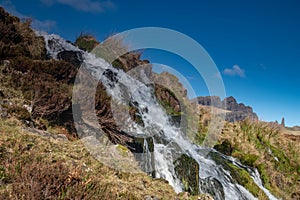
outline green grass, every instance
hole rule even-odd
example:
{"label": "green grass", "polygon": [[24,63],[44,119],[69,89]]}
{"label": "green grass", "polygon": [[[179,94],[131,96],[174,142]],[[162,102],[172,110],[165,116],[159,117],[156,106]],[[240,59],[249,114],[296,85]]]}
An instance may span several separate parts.
{"label": "green grass", "polygon": [[274,124],[266,123],[258,121],[252,121],[247,120],[235,123],[235,125],[227,124],[223,132],[220,136],[218,144],[222,144],[223,141],[228,140],[232,148],[231,156],[238,158],[245,165],[257,168],[261,176],[264,185],[271,193],[280,198],[287,199],[292,199],[292,196],[298,195],[300,184],[299,180],[300,175],[299,170],[300,162],[299,155],[300,151],[299,144],[297,141],[290,140],[285,134],[284,130]]}
{"label": "green grass", "polygon": [[77,46],[81,49],[85,50],[89,52],[91,52],[99,43],[95,38],[95,37],[89,34],[83,33],[81,33],[79,37],[76,39],[75,44]]}
{"label": "green grass", "polygon": [[223,166],[223,168],[230,172],[231,176],[235,182],[243,186],[252,194],[259,199],[268,199],[264,192],[257,186],[247,171],[243,169],[239,168],[232,163],[228,161],[225,160],[217,154],[212,152],[211,151],[210,155],[213,160],[218,164]]}

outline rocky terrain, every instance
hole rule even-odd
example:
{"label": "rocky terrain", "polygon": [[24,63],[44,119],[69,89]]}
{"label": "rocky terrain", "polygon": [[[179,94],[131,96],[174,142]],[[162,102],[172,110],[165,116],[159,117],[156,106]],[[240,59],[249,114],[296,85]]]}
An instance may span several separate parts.
{"label": "rocky terrain", "polygon": [[250,106],[246,106],[242,103],[237,103],[236,99],[232,96],[228,97],[221,101],[220,97],[214,96],[208,96],[204,97],[198,97],[192,100],[192,101],[204,106],[210,106],[226,110],[231,112],[226,112],[226,115],[225,120],[229,122],[241,121],[247,119],[245,118],[250,118],[254,120],[257,120],[258,118],[257,114],[253,112],[253,110]]}
{"label": "rocky terrain", "polygon": [[[46,51],[43,37],[37,37],[35,33],[30,27],[30,21],[22,22],[17,18],[0,9],[0,166],[0,199],[73,199],[77,197],[85,199],[212,199],[209,195],[198,195],[198,172],[202,170],[196,162],[185,154],[176,161],[176,172],[183,182],[185,192],[177,194],[165,180],[152,178],[144,173],[131,174],[112,169],[97,160],[86,151],[78,136],[73,122],[72,99],[72,91],[76,74],[82,60],[81,52],[71,51],[63,51],[57,56],[58,60],[50,59]],[[299,183],[300,165],[299,156],[300,150],[298,136],[287,137],[280,127],[273,124],[260,122],[251,107],[237,103],[233,97],[229,97],[222,101],[217,97],[200,97],[195,101],[205,107],[199,107],[199,120],[195,126],[197,130],[190,130],[195,135],[195,143],[202,144],[210,124],[209,106],[227,110],[227,121],[214,148],[226,155],[234,156],[246,165],[258,169],[265,187],[278,197],[284,199],[300,199]],[[146,65],[147,76],[156,83],[153,87],[155,95],[168,114],[174,118],[183,117],[186,123],[191,123],[193,116],[190,112],[198,113],[198,110],[193,110],[186,98],[186,91],[178,81],[176,77],[168,73],[156,74],[151,71],[151,63],[147,60],[141,60],[141,52],[130,52],[113,61],[113,66],[128,72],[140,65]],[[138,140],[120,129],[114,119],[111,108],[111,97],[107,94],[104,86],[99,82],[97,89],[94,102],[87,102],[87,105],[95,104],[97,119],[101,128],[113,144],[115,150],[127,155],[130,166],[135,169],[136,165],[132,153],[143,151],[144,139]],[[214,155],[210,155],[220,165],[230,172],[234,177],[235,182],[243,186],[253,194],[260,199],[267,199],[264,193],[255,184],[247,172],[238,168]],[[91,51],[99,42],[93,37],[82,33],[74,43],[81,49]],[[138,110],[134,105],[128,105],[131,118],[138,123],[142,123]],[[114,72],[107,71],[107,76],[114,79]],[[119,41],[115,41],[115,45],[125,49]],[[82,96],[87,95],[87,91],[81,91]],[[253,120],[244,120],[249,117]]]}

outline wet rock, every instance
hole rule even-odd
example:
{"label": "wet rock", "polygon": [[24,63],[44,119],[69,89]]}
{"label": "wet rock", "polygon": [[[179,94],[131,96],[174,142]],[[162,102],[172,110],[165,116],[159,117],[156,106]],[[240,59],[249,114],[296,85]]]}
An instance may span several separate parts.
{"label": "wet rock", "polygon": [[221,183],[216,179],[212,177],[207,177],[209,178],[201,179],[200,182],[200,187],[201,193],[207,193],[211,195],[214,199],[218,199],[222,200],[225,199],[225,195],[223,187]]}
{"label": "wet rock", "polygon": [[107,69],[103,72],[103,74],[104,76],[109,79],[109,80],[113,83],[109,85],[112,87],[115,85],[112,85],[118,82],[118,80],[117,73],[112,71],[113,70]]}
{"label": "wet rock", "polygon": [[78,67],[82,64],[83,60],[82,53],[78,51],[63,51],[59,53],[58,52],[57,58],[61,60],[63,60],[72,64],[77,67]]}
{"label": "wet rock", "polygon": [[192,158],[185,154],[182,155],[182,156],[177,159],[174,163],[175,167],[175,171],[178,177],[181,181],[184,187],[184,191],[186,191],[193,195],[195,195],[199,194],[199,164]]}
{"label": "wet rock", "polygon": [[139,163],[140,166],[143,171],[147,173],[153,177],[155,177],[155,169],[154,150],[154,145],[153,138],[149,137],[150,138],[139,138],[135,137],[133,140],[134,142],[129,146],[133,147],[132,151],[134,154],[136,159]]}
{"label": "wet rock", "polygon": [[215,149],[220,152],[226,155],[230,156],[232,154],[233,148],[231,145],[231,143],[227,140],[224,141],[220,144],[215,145],[214,148]]}

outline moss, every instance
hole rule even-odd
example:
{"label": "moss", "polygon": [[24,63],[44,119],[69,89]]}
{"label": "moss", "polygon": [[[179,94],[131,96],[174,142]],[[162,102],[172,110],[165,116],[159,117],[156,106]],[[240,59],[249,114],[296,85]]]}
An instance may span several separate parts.
{"label": "moss", "polygon": [[195,137],[195,143],[200,144],[201,145],[204,141],[206,137],[206,132],[198,132]]}
{"label": "moss", "polygon": [[169,102],[161,100],[158,100],[159,104],[164,108],[166,113],[170,116],[180,116],[183,114],[180,112],[175,111],[175,109],[171,106]]}
{"label": "moss", "polygon": [[215,145],[214,148],[215,149],[220,152],[226,155],[231,155],[232,153],[233,147],[232,149],[231,143],[227,140],[223,141],[222,143],[218,144]]}
{"label": "moss", "polygon": [[124,146],[119,144],[117,145],[116,146],[118,150],[120,154],[121,153],[122,156],[127,156],[129,151],[128,148],[127,148]]}
{"label": "moss", "polygon": [[275,167],[279,170],[283,172],[291,172],[296,171],[296,166],[294,166],[291,164],[289,159],[283,151],[271,145],[270,148],[272,152],[273,156],[275,156],[278,160],[278,162],[274,162]]}
{"label": "moss", "polygon": [[99,43],[95,38],[95,37],[89,34],[81,33],[79,37],[76,39],[75,44],[77,46],[81,49],[86,51],[91,52]]}
{"label": "moss", "polygon": [[237,167],[231,163],[228,163],[228,167],[229,166],[231,170],[230,169],[231,174],[239,184],[243,186],[252,194],[259,199],[268,199],[268,198],[265,194],[255,183],[251,177],[248,172],[243,169],[241,169]]}
{"label": "moss", "polygon": [[262,164],[261,164],[257,166],[257,170],[259,171],[261,178],[262,182],[265,188],[266,187],[267,189],[271,189],[270,184],[270,182],[269,177],[264,165]]}
{"label": "moss", "polygon": [[125,67],[122,62],[118,59],[117,59],[112,62],[112,66],[118,69],[124,69]]}
{"label": "moss", "polygon": [[177,102],[180,107],[179,103],[180,103],[175,94],[173,91],[161,85],[157,84],[155,84],[154,87],[155,91],[155,95],[159,103],[165,110],[168,115],[173,116],[180,116],[184,113],[181,112],[181,108],[177,110],[171,105],[171,101]]}
{"label": "moss", "polygon": [[181,180],[182,183],[184,187],[184,190],[188,192],[193,195],[197,195],[199,192],[199,166],[197,162],[192,158],[184,154],[174,162],[175,166],[175,171],[178,176]]}
{"label": "moss", "polygon": [[223,159],[221,156],[216,153],[212,152],[209,153],[211,154],[209,154],[214,161],[218,164],[223,166],[224,168],[230,172],[231,176],[235,182],[241,185],[247,189],[252,194],[260,199],[268,199],[264,192],[257,186],[247,171],[236,166],[232,163]]}
{"label": "moss", "polygon": [[232,152],[232,156],[236,157],[237,158],[241,161],[242,164],[253,167],[256,167],[255,162],[258,160],[259,156],[253,154],[247,153],[249,154],[245,153],[242,153],[244,152],[235,149],[233,153]]}

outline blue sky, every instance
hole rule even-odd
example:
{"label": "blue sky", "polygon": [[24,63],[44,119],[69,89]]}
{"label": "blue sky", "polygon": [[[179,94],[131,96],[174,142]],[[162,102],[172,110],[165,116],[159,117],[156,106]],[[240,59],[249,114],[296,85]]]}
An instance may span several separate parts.
{"label": "blue sky", "polygon": [[[183,33],[194,39],[203,46],[210,55],[220,70],[225,86],[227,96],[234,96],[238,101],[252,106],[262,120],[270,121],[279,120],[284,116],[287,126],[300,125],[300,50],[300,1],[294,0],[266,0],[262,1],[256,0],[248,1],[236,0],[218,1],[214,0],[208,1],[201,0],[197,1],[186,0],[170,1],[159,1],[155,0],[147,1],[129,0],[125,1],[117,0],[106,1],[88,0],[0,0],[0,4],[10,12],[20,17],[29,17],[33,19],[33,27],[55,33],[73,42],[80,32],[92,33],[97,39],[102,40],[109,35],[134,28],[150,26],[169,28]],[[143,58],[149,59],[153,62],[168,65],[182,73],[190,82],[197,95],[208,95],[207,90],[203,81],[186,61],[170,53],[152,49],[144,52]]]}

